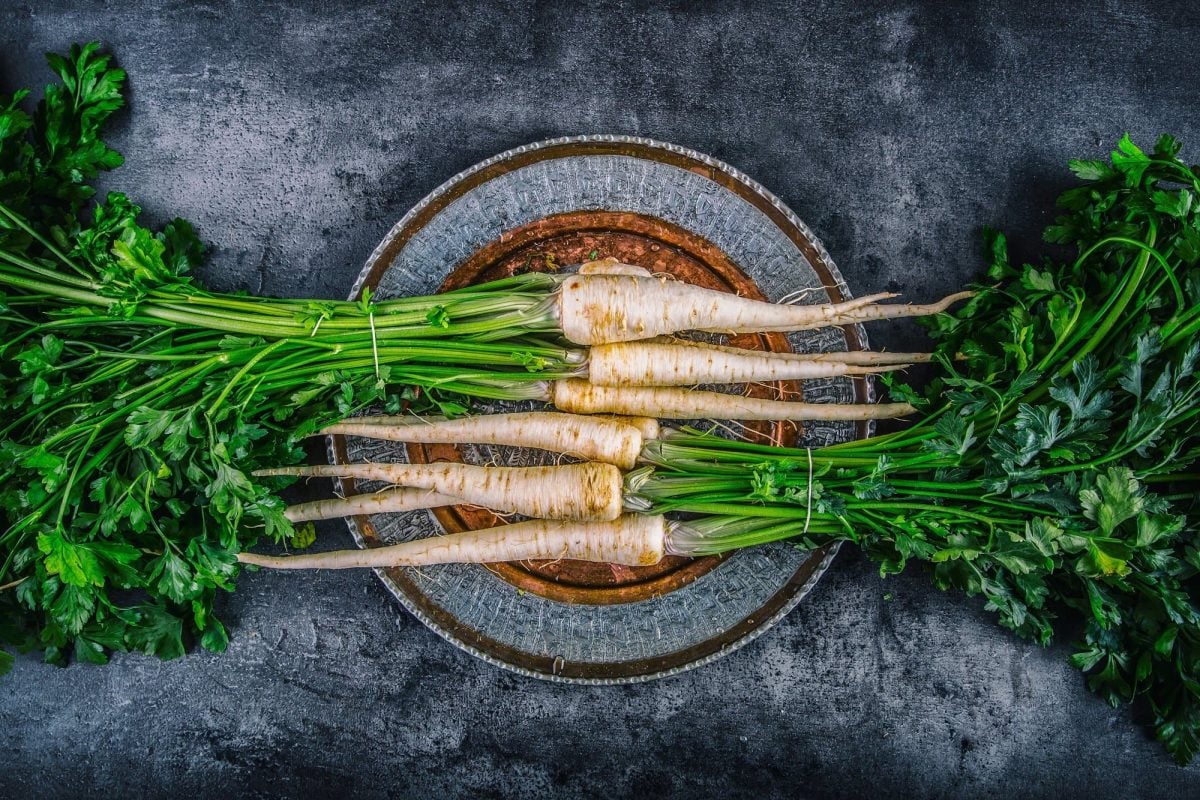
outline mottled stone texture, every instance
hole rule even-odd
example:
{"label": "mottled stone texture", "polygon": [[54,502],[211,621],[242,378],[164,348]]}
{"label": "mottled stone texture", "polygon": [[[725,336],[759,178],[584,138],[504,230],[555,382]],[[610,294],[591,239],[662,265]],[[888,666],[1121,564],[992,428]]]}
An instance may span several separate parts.
{"label": "mottled stone texture", "polygon": [[[679,142],[728,161],[770,187],[822,237],[856,294],[896,288],[923,299],[953,287],[977,270],[977,228],[995,222],[1016,233],[1018,254],[1031,252],[1056,192],[1068,183],[1064,160],[1103,153],[1127,129],[1145,142],[1164,129],[1200,145],[1195,102],[1200,11],[1192,4],[1057,2],[1048,4],[851,2],[660,5],[516,3],[232,4],[137,1],[116,4],[0,3],[0,91],[46,82],[40,52],[95,37],[106,41],[132,76],[132,101],[112,137],[129,161],[108,183],[132,192],[156,221],[178,214],[194,219],[215,251],[204,276],[214,287],[280,294],[340,297],[380,236],[422,195],[455,172],[507,147],[555,135],[615,131]],[[616,688],[556,686],[513,676],[459,653],[402,612],[370,574],[258,575],[224,604],[236,632],[229,652],[162,663],[130,655],[105,668],[51,669],[25,657],[0,685],[0,796],[155,796],[174,788],[196,796],[736,797],[1196,796],[1200,767],[1178,770],[1125,711],[1113,711],[1089,695],[1060,647],[1043,650],[1019,642],[996,627],[979,604],[932,590],[920,569],[882,583],[865,561],[846,552],[809,598],[781,625],[747,648],[705,669],[655,684]],[[898,350],[920,343],[915,327],[875,328],[872,342]],[[349,545],[344,528],[327,525],[327,542]]]}

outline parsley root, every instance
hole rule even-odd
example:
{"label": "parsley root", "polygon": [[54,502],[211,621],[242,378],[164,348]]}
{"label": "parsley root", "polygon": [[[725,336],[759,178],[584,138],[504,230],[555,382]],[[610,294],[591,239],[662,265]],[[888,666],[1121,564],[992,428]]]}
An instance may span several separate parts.
{"label": "parsley root", "polygon": [[643,432],[625,420],[599,418],[549,412],[521,412],[515,413],[466,417],[458,419],[402,417],[394,416],[356,417],[324,428],[321,433],[354,435],[384,440],[417,443],[445,443],[466,442],[534,448],[566,454],[628,468],[634,465],[643,443]]}
{"label": "parsley root", "polygon": [[713,383],[735,383],[764,382],[867,374],[898,370],[929,357],[925,354],[857,353],[855,360],[840,360],[830,353],[819,359],[803,354],[764,352],[687,342],[629,342],[592,346],[589,351],[588,381],[596,385],[616,387],[631,386],[674,386]]}
{"label": "parsley root", "polygon": [[568,276],[561,284],[558,317],[564,337],[575,344],[592,345],[652,338],[689,330],[723,333],[747,333],[773,331],[793,331],[854,324],[867,321],[935,314],[972,296],[973,292],[959,292],[930,305],[878,304],[880,300],[892,298],[893,294],[878,294],[839,303],[794,306],[754,300],[665,278],[612,273]]}
{"label": "parsley root", "polygon": [[593,462],[557,466],[519,467],[488,467],[457,463],[415,464],[395,463],[366,463],[268,468],[254,471],[254,476],[348,477],[431,491],[456,498],[462,503],[481,506],[502,513],[516,513],[537,518],[575,520],[611,520],[620,515],[622,507],[622,479],[620,471],[613,465]]}
{"label": "parsley root", "polygon": [[613,413],[627,415],[654,415],[668,419],[795,420],[856,420],[898,418],[911,414],[916,410],[908,403],[866,404],[805,403],[755,398],[717,392],[672,388],[626,386],[618,388],[594,385],[584,380],[555,381],[553,400],[556,408],[578,414]]}
{"label": "parsley root", "polygon": [[377,548],[277,557],[244,552],[237,555],[241,563],[276,569],[315,569],[380,568],[456,563],[492,563],[510,561],[574,559],[637,566],[655,565],[664,557],[666,524],[663,517],[631,514],[607,522],[572,522],[533,520],[485,529],[435,536]]}
{"label": "parsley root", "polygon": [[408,488],[392,488],[370,493],[363,493],[340,498],[312,501],[287,507],[284,512],[290,522],[298,522],[331,519],[350,516],[380,513],[391,513],[461,504],[464,500],[431,490]]}

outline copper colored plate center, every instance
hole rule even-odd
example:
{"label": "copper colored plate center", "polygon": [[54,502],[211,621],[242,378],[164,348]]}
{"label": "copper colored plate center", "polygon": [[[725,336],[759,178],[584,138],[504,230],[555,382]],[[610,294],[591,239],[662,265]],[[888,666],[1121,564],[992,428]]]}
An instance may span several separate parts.
{"label": "copper colored plate center", "polygon": [[[440,290],[445,291],[510,275],[519,270],[546,270],[599,258],[613,257],[694,284],[764,300],[753,281],[710,242],[676,225],[636,213],[581,211],[551,216],[517,228],[481,249],[447,277]],[[692,581],[714,568],[721,561],[716,556],[696,559],[668,557],[652,567],[632,567],[567,560],[516,562],[488,565],[494,573],[521,590],[562,602],[597,604],[634,602],[665,594]],[[432,511],[447,532],[490,527],[504,522],[488,511],[474,507],[455,506]],[[464,460],[464,452],[458,445],[407,445],[408,458],[415,463]],[[755,441],[792,444],[798,431],[793,423],[752,423],[745,435]],[[785,336],[777,334],[737,336],[729,341],[736,346],[760,350],[789,351]],[[800,399],[800,387],[795,381],[749,387],[750,396]]]}

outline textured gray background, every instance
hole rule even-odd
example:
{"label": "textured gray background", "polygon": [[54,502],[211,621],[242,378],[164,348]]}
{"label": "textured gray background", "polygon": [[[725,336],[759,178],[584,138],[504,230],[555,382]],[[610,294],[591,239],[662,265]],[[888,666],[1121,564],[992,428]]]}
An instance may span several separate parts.
{"label": "textured gray background", "polygon": [[[1127,129],[1147,143],[1165,129],[1196,145],[1200,135],[1195,102],[1200,11],[1134,3],[965,4],[849,2],[671,6],[572,4],[192,4],[139,1],[118,4],[0,3],[0,90],[46,83],[40,52],[95,37],[106,41],[132,75],[132,103],[112,138],[129,160],[110,185],[132,191],[155,220],[179,213],[195,221],[216,252],[204,277],[215,287],[281,294],[340,297],[374,244],[409,206],[452,173],[507,147],[560,134],[617,131],[675,141],[725,159],[773,189],[822,237],[856,293],[898,288],[920,298],[948,290],[975,272],[978,226],[997,222],[1018,235],[1018,251],[1029,252],[1072,157],[1100,155]],[[110,795],[161,796],[171,787],[199,796],[660,796],[1063,797],[1198,796],[1200,766],[1178,770],[1125,711],[1113,711],[1088,694],[1059,647],[1043,650],[1013,640],[977,604],[932,590],[920,569],[882,583],[864,560],[846,553],[797,612],[758,642],[708,668],[664,682],[623,688],[576,688],[517,678],[457,652],[400,611],[370,574],[259,575],[245,581],[224,607],[236,635],[223,657],[200,652],[168,664],[130,655],[109,666],[54,669],[25,658],[0,685],[0,796],[78,796],[92,786]],[[897,349],[919,343],[914,328],[876,328],[873,341]],[[349,545],[345,531],[329,524],[326,544]]]}

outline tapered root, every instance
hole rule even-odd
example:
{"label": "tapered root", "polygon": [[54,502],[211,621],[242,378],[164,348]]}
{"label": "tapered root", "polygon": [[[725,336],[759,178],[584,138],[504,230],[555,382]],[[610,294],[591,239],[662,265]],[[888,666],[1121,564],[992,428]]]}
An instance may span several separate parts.
{"label": "tapered root", "polygon": [[620,388],[597,386],[579,379],[555,382],[555,406],[576,413],[612,413],[638,415],[657,414],[660,418],[677,419],[789,420],[860,420],[897,418],[915,413],[915,407],[905,403],[875,404],[820,404],[771,400],[706,391],[653,387],[624,387]]}
{"label": "tapered root", "polygon": [[864,350],[862,351],[830,352],[796,354],[805,359],[818,362],[827,362],[842,363],[850,365],[896,365],[907,366],[919,363],[927,363],[933,359],[933,353],[876,351]]}
{"label": "tapered root", "polygon": [[646,339],[688,330],[730,333],[803,330],[822,327],[848,325],[866,321],[937,313],[972,294],[964,291],[930,305],[876,304],[893,295],[883,294],[838,303],[811,305],[787,305],[754,300],[681,282],[635,274],[609,274],[576,274],[563,281],[559,297],[559,316],[564,335],[573,343],[590,345]]}
{"label": "tapered root", "polygon": [[840,312],[846,312],[872,305],[881,301],[895,298],[901,295],[897,293],[887,292],[882,292],[855,298],[835,304]]}
{"label": "tapered root", "polygon": [[644,437],[636,425],[620,420],[585,417],[553,412],[522,412],[516,413],[474,416],[457,419],[382,416],[353,418],[325,428],[321,433],[351,435],[393,441],[416,443],[465,443],[490,444],[541,449],[611,464],[627,469],[633,467],[641,450]]}
{"label": "tapered root", "polygon": [[431,537],[378,548],[309,554],[297,556],[268,556],[242,552],[237,556],[241,563],[275,569],[316,569],[381,568],[457,563],[491,563],[512,561],[572,559],[637,566],[657,564],[665,554],[665,523],[663,517],[629,514],[608,522],[560,522],[534,520],[485,529]]}
{"label": "tapered root", "polygon": [[289,506],[285,511],[285,516],[292,522],[312,521],[381,513],[391,513],[433,508],[464,503],[462,499],[425,489],[395,488],[372,493],[358,494],[343,498],[313,501]]}
{"label": "tapered root", "polygon": [[457,463],[415,464],[393,463],[361,463],[278,468],[255,471],[255,475],[280,475],[351,478],[380,481],[399,486],[432,491],[459,499],[461,503],[476,505],[503,513],[515,513],[543,519],[586,520],[611,520],[620,515],[622,507],[622,475],[615,465],[588,462],[559,466],[517,467],[487,467]]}
{"label": "tapered root", "polygon": [[832,324],[845,325],[878,320],[930,315],[943,312],[956,303],[974,296],[973,291],[963,291],[948,296],[934,303],[925,305],[905,304],[872,305],[846,310],[840,310],[836,315],[838,321]]}
{"label": "tapered root", "polygon": [[738,383],[809,379],[838,376],[858,375],[902,369],[912,362],[895,362],[888,358],[877,360],[861,359],[856,363],[826,359],[817,359],[801,354],[764,352],[690,342],[669,342],[652,341],[617,343],[591,346],[588,379],[590,383],[603,386],[686,386],[710,383]]}

